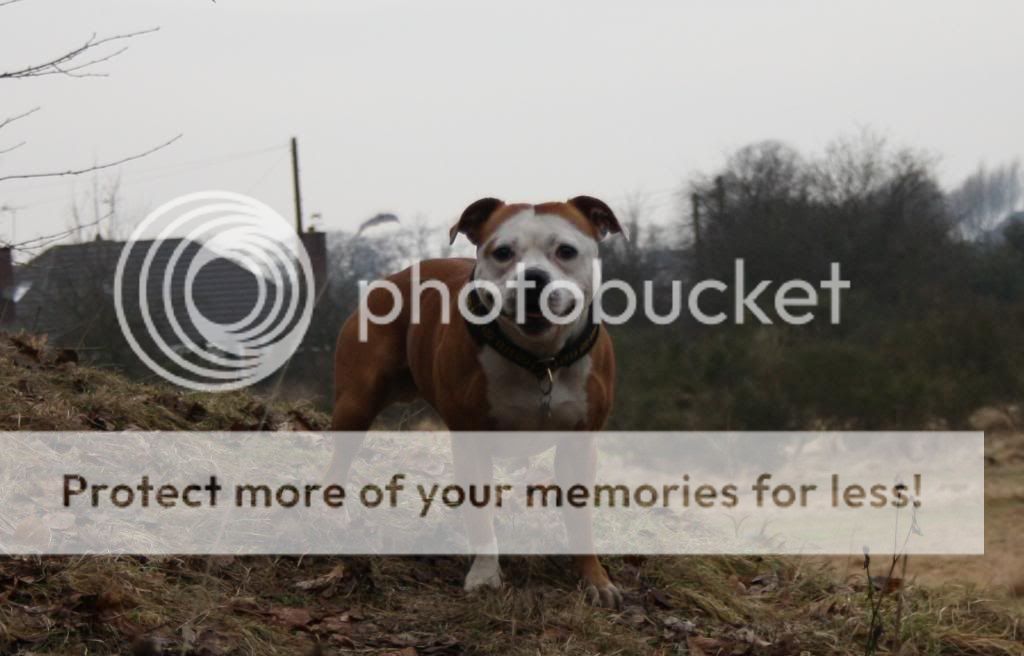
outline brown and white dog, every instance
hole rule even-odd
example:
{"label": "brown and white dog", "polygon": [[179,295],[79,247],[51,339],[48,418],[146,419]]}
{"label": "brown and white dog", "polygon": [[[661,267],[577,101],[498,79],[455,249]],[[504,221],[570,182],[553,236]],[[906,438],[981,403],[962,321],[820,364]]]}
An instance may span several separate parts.
{"label": "brown and white dog", "polygon": [[[420,262],[418,281],[409,268],[388,278],[410,302],[414,283],[421,287],[417,322],[409,301],[391,322],[367,324],[361,340],[359,311],[342,326],[336,347],[333,430],[360,432],[337,440],[328,478],[344,481],[362,441],[362,434],[389,403],[421,397],[432,406],[451,431],[595,431],[603,428],[613,401],[615,365],[612,341],[604,328],[591,322],[590,309],[594,291],[593,273],[600,241],[607,235],[623,231],[610,207],[598,199],[581,195],[566,202],[512,205],[489,197],[470,204],[450,233],[452,242],[461,232],[477,247],[477,259],[439,259]],[[455,434],[452,442],[455,473],[461,480],[490,481],[493,457],[518,457],[556,446],[555,474],[581,482],[594,482],[597,454],[592,438],[556,443],[539,439],[485,445]],[[601,606],[620,606],[622,597],[593,552],[590,514],[565,512],[567,532],[588,599]],[[500,312],[483,335],[459,313],[458,295],[471,279],[491,282],[501,289],[516,274],[537,284],[523,299],[516,294],[504,295]],[[466,518],[468,538],[476,556],[464,583],[467,590],[502,585],[492,518],[478,512]],[[365,308],[378,317],[387,316],[396,303],[393,295],[375,288],[365,298]],[[570,322],[551,322],[538,311],[538,296],[547,286],[547,302],[551,313],[565,318],[575,310],[579,317]],[[571,294],[562,283],[573,283],[583,296]],[[450,319],[443,322],[445,300]],[[447,287],[447,300],[436,288]],[[516,315],[517,302],[527,312]]]}

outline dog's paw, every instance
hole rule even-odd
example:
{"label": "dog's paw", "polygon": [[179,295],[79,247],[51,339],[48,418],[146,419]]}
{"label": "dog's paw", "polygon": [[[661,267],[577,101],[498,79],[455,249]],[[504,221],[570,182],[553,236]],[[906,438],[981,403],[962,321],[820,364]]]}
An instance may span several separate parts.
{"label": "dog's paw", "polygon": [[618,609],[622,607],[622,595],[618,588],[612,583],[605,568],[601,565],[595,555],[578,557],[578,564],[580,568],[581,584],[586,600],[594,606],[613,609]]}
{"label": "dog's paw", "polygon": [[599,580],[595,581],[585,580],[581,582],[585,598],[592,606],[617,610],[621,608],[623,602],[622,595],[618,588],[606,578]]}
{"label": "dog's paw", "polygon": [[471,592],[484,589],[499,589],[502,584],[501,572],[497,555],[477,555],[465,579],[464,588],[467,592]]}

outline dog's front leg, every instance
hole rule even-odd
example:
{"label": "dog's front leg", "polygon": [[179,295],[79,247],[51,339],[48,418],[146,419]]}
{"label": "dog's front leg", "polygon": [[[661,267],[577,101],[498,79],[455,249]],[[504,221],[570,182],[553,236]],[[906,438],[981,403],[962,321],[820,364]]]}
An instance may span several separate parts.
{"label": "dog's front leg", "polygon": [[[608,608],[619,608],[622,603],[621,593],[611,581],[606,571],[594,553],[592,521],[592,510],[589,506],[575,508],[565,504],[562,508],[570,552],[574,554],[578,571],[583,583],[586,597],[592,604]],[[596,444],[592,435],[562,436],[556,448],[555,460],[556,480],[563,490],[574,485],[582,485],[589,490],[593,490],[596,477],[597,453]]]}
{"label": "dog's front leg", "polygon": [[[500,588],[502,581],[493,518],[493,510],[489,504],[482,508],[475,508],[468,502],[463,505],[463,515],[469,544],[474,554],[474,560],[465,580],[464,587],[468,592],[484,588]],[[452,438],[453,463],[457,482],[465,490],[468,499],[470,486],[491,486],[493,478],[493,463],[490,454],[485,452],[481,445],[466,437],[454,434]]]}

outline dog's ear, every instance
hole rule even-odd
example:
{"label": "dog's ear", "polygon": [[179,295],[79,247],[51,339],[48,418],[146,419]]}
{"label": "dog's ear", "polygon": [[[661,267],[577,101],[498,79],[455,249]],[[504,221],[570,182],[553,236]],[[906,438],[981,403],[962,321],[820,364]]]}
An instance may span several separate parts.
{"label": "dog's ear", "polygon": [[602,239],[610,233],[620,233],[629,238],[609,206],[599,199],[585,195],[574,197],[566,202],[581,212],[586,219],[595,227],[599,239]]}
{"label": "dog's ear", "polygon": [[471,243],[475,245],[479,244],[479,232],[486,221],[498,208],[502,207],[505,203],[499,199],[488,197],[476,201],[467,207],[456,224],[449,231],[450,243],[454,242],[459,233],[465,234]]}

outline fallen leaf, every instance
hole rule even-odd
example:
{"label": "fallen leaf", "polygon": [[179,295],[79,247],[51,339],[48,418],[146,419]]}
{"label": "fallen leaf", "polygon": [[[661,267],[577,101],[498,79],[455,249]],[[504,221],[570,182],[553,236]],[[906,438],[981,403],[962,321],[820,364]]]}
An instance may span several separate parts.
{"label": "fallen leaf", "polygon": [[740,628],[736,633],[736,637],[742,642],[759,647],[767,647],[772,644],[769,642],[758,638],[753,630],[748,627]]}
{"label": "fallen leaf", "polygon": [[349,618],[345,615],[340,615],[323,618],[313,629],[316,633],[346,633],[350,632],[352,628],[352,624]]}
{"label": "fallen leaf", "polygon": [[663,591],[652,588],[645,593],[645,601],[652,605],[665,609],[672,609],[673,605],[668,596]]}
{"label": "fallen leaf", "polygon": [[382,642],[394,646],[410,646],[415,645],[418,641],[417,637],[411,633],[405,632],[387,636],[382,638]]}
{"label": "fallen leaf", "polygon": [[729,644],[721,640],[704,636],[687,636],[687,645],[690,656],[719,656]]}
{"label": "fallen leaf", "polygon": [[630,605],[625,607],[619,616],[619,620],[623,623],[638,626],[648,622],[648,618],[643,607],[634,605]]}
{"label": "fallen leaf", "polygon": [[883,594],[890,594],[903,588],[903,579],[898,577],[872,576],[871,578],[871,582],[875,590]]}
{"label": "fallen leaf", "polygon": [[339,563],[328,573],[318,577],[296,583],[294,587],[307,592],[321,591],[330,587],[343,579],[346,573],[344,565]]}
{"label": "fallen leaf", "polygon": [[541,634],[541,638],[545,640],[557,641],[560,642],[568,640],[571,636],[570,632],[563,627],[557,626],[551,626],[544,629]]}
{"label": "fallen leaf", "polygon": [[683,620],[674,616],[667,616],[662,621],[666,628],[673,632],[680,633],[692,633],[696,628],[694,623],[688,620]]}
{"label": "fallen leaf", "polygon": [[111,588],[102,592],[98,595],[95,603],[95,607],[98,612],[106,612],[117,611],[134,605],[121,590]]}
{"label": "fallen leaf", "polygon": [[270,610],[270,614],[280,623],[292,629],[303,629],[312,622],[313,618],[309,611],[303,608],[281,607],[277,607]]}

